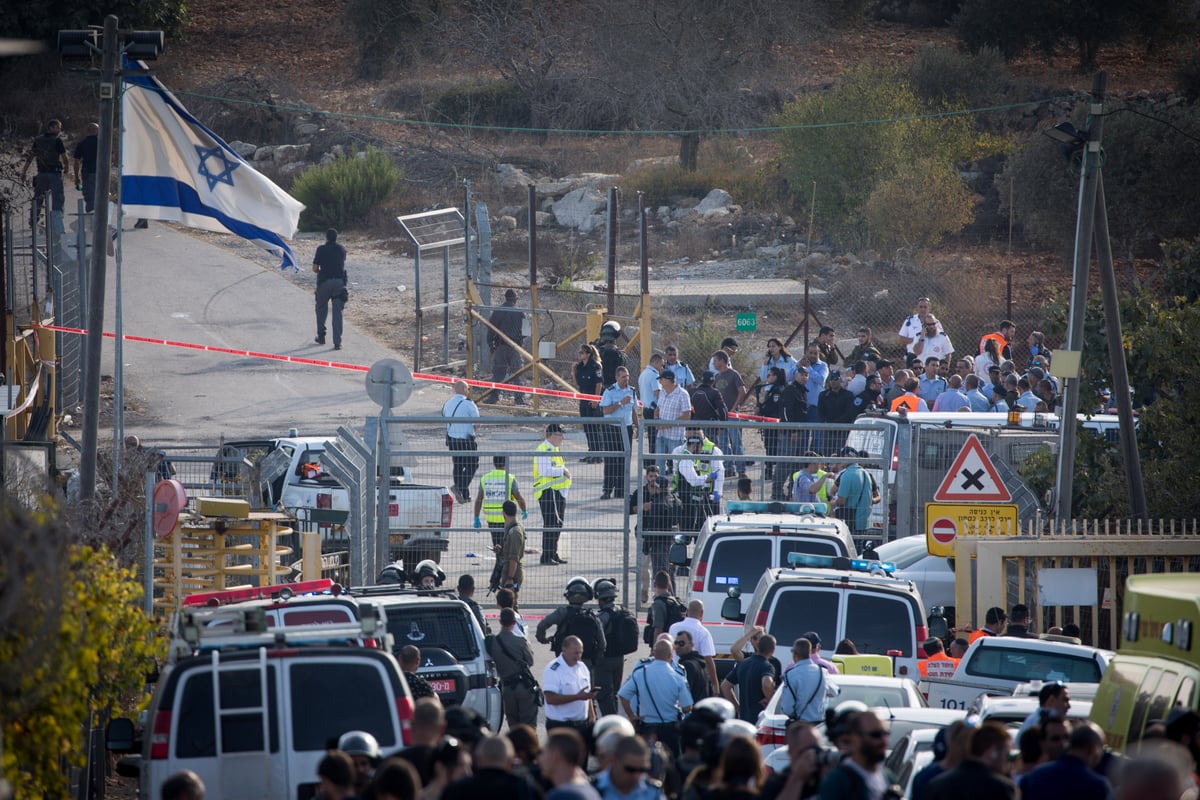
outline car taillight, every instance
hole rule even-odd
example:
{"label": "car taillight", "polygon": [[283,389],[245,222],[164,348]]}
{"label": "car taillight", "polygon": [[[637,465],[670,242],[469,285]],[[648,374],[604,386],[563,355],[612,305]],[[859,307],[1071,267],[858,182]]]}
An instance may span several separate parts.
{"label": "car taillight", "polygon": [[[886,651],[887,656],[893,659],[893,663],[896,663],[896,659],[902,658],[902,651],[895,649],[891,649]],[[908,669],[907,665],[901,664],[896,667],[896,674],[900,677],[908,676]]]}
{"label": "car taillight", "polygon": [[696,592],[700,592],[704,590],[704,581],[706,574],[707,566],[707,562],[701,561],[695,565],[693,572],[694,577],[692,590]]}
{"label": "car taillight", "polygon": [[453,498],[449,493],[442,496],[442,519],[441,524],[443,528],[448,528],[452,526]]}
{"label": "car taillight", "polygon": [[169,750],[172,715],[171,711],[159,710],[155,716],[152,733],[150,756],[151,760],[162,760],[169,758]]}
{"label": "car taillight", "polygon": [[898,444],[894,445],[892,461],[892,468],[893,472],[898,471]]}
{"label": "car taillight", "polygon": [[778,728],[766,728],[764,729],[759,729],[756,734],[756,740],[759,745],[767,745],[786,746],[786,731]]}
{"label": "car taillight", "polygon": [[926,625],[916,625],[916,641],[918,644],[917,652],[918,658],[925,658],[927,656],[920,644],[928,640],[929,637]]}
{"label": "car taillight", "polygon": [[323,494],[317,494],[316,499],[316,508],[321,509],[332,509],[332,495],[328,493]]}
{"label": "car taillight", "polygon": [[412,720],[414,709],[414,704],[412,699],[409,695],[397,696],[396,702],[398,717],[400,722],[402,742],[406,746],[411,745],[411,734]]}
{"label": "car taillight", "polygon": [[755,625],[765,628],[767,623],[768,616],[766,610],[760,610],[757,614],[755,620]]}

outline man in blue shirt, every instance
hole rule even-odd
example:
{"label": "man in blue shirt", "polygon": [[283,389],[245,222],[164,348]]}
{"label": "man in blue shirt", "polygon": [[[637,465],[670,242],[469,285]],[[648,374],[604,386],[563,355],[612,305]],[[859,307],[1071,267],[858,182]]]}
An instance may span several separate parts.
{"label": "man in blue shirt", "polygon": [[916,394],[927,403],[930,409],[934,407],[937,397],[948,389],[948,384],[938,373],[941,361],[936,357],[931,356],[925,362],[925,369],[918,379],[918,388]]}
{"label": "man in blue shirt", "polygon": [[989,409],[991,402],[987,395],[980,391],[980,378],[976,375],[968,375],[964,380],[965,393],[969,403],[971,411],[976,412],[985,412]]}
{"label": "man in blue shirt", "polygon": [[936,412],[951,412],[970,407],[970,402],[962,388],[962,378],[955,373],[948,378],[948,389],[939,395],[930,409]]}
{"label": "man in blue shirt", "polygon": [[801,637],[796,640],[792,649],[793,665],[786,670],[782,680],[783,686],[779,708],[791,719],[799,719],[816,724],[824,720],[826,701],[826,671],[811,659],[812,645],[808,639]]}
{"label": "man in blue shirt", "polygon": [[775,670],[767,659],[773,655],[776,645],[776,639],[771,634],[764,634],[759,637],[755,653],[736,664],[734,668],[721,682],[721,692],[726,699],[733,703],[740,719],[753,724],[757,723],[758,716],[775,690]]}
{"label": "man in blue shirt", "polygon": [[663,800],[664,796],[661,784],[648,778],[651,766],[650,750],[645,741],[637,736],[627,736],[618,740],[614,748],[611,765],[596,777],[595,787],[604,800]]}
{"label": "man in blue shirt", "polygon": [[468,384],[463,380],[459,380],[454,383],[454,395],[443,405],[442,412],[443,417],[453,420],[446,425],[446,444],[449,450],[456,452],[469,452],[471,455],[457,455],[452,458],[453,468],[453,484],[452,491],[459,503],[470,502],[470,486],[477,471],[479,462],[475,437],[475,427],[471,420],[479,417],[479,412],[475,403],[470,399]]}
{"label": "man in blue shirt", "polygon": [[696,376],[687,364],[680,361],[678,349],[675,345],[668,345],[664,351],[664,360],[663,369],[672,370],[676,377],[676,382],[679,387],[690,390],[696,383]]}
{"label": "man in blue shirt", "polygon": [[[621,426],[605,425],[603,430],[605,449],[621,454],[605,457],[602,499],[617,499],[624,500],[626,481],[628,471],[624,453],[626,446],[632,444],[638,395],[630,384],[629,370],[622,366],[615,369],[616,382],[603,391],[600,402],[600,408],[606,420],[619,420]],[[625,440],[624,444],[618,437],[623,433]]]}
{"label": "man in blue shirt", "polygon": [[679,755],[679,721],[682,715],[691,711],[693,700],[683,668],[672,663],[673,645],[664,638],[656,642],[653,649],[653,660],[638,662],[617,694],[628,718],[640,729],[643,736],[650,742],[659,741],[675,755]]}
{"label": "man in blue shirt", "polygon": [[[856,462],[850,462],[839,475],[836,482],[836,495],[833,500],[833,506],[847,510],[838,512],[839,518],[843,518],[852,531],[858,533],[865,532],[869,526],[871,507],[878,499],[871,475]],[[859,451],[847,446],[841,452],[841,457],[860,457]]]}

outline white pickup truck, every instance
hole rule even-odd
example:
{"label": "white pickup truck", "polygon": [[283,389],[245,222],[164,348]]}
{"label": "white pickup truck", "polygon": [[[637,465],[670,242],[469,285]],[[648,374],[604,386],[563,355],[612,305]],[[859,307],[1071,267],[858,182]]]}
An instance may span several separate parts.
{"label": "white pickup truck", "polygon": [[969,709],[981,695],[1011,696],[1018,685],[1034,681],[1061,681],[1073,687],[1073,693],[1085,698],[1092,695],[1113,655],[1111,651],[1085,646],[1070,637],[1047,636],[1031,638],[985,636],[973,642],[961,659],[952,678],[923,678],[919,685],[931,708]]}
{"label": "white pickup truck", "polygon": [[[279,507],[303,521],[310,518],[310,511],[349,511],[348,491],[327,470],[321,461],[330,437],[282,437],[267,440],[238,440],[223,443],[213,467],[213,480],[238,481],[247,479],[248,465],[252,465],[263,488],[263,500],[267,505]],[[394,465],[390,481],[388,506],[390,541],[394,554],[411,564],[429,557],[437,562],[448,546],[447,531],[452,525],[454,498],[447,487],[414,484],[407,468]]]}

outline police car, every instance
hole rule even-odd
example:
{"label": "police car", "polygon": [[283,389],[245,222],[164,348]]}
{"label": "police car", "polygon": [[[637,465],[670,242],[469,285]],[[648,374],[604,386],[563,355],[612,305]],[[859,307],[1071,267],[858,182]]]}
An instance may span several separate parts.
{"label": "police car", "polygon": [[671,551],[670,563],[690,567],[690,587],[685,600],[702,600],[705,606],[703,623],[712,636],[718,657],[729,657],[733,643],[742,633],[742,624],[721,619],[720,609],[731,588],[745,590],[755,585],[765,570],[786,565],[792,553],[822,556],[854,556],[853,539],[845,523],[827,514],[827,504],[816,503],[729,501],[725,513],[707,518],[698,535],[690,558],[687,554],[686,536],[681,536]]}

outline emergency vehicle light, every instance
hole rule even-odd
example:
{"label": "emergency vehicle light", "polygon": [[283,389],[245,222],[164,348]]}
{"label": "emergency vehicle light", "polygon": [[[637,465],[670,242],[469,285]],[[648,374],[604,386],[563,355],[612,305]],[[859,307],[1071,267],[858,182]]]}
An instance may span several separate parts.
{"label": "emergency vehicle light", "polygon": [[790,552],[788,556],[788,565],[794,567],[811,567],[829,569],[849,569],[867,573],[881,571],[890,575],[896,571],[895,563],[869,559],[816,555],[798,552]]}
{"label": "emergency vehicle light", "polygon": [[804,514],[825,516],[828,512],[828,505],[824,503],[809,503],[770,501],[750,501],[730,500],[726,505],[728,513],[782,513],[799,515]]}

